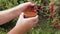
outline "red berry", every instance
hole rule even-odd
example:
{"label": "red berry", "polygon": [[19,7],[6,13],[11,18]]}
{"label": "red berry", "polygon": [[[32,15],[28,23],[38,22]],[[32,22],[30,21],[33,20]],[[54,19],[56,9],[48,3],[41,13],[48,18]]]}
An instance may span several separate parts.
{"label": "red berry", "polygon": [[49,11],[52,12],[53,12],[55,4],[55,2],[53,2],[50,4]]}
{"label": "red berry", "polygon": [[59,30],[60,30],[60,26],[55,27]]}
{"label": "red berry", "polygon": [[38,7],[36,6],[34,6],[34,9],[33,9],[35,13],[38,9]]}
{"label": "red berry", "polygon": [[53,2],[49,5],[52,7],[56,6],[55,5],[55,2]]}
{"label": "red berry", "polygon": [[38,7],[37,5],[38,9],[45,10],[47,8],[44,6],[38,5]]}
{"label": "red berry", "polygon": [[58,21],[57,19],[54,23],[54,26],[57,27],[58,27]]}
{"label": "red berry", "polygon": [[58,24],[58,20],[57,20],[54,22],[54,26],[59,30],[60,30],[60,26]]}
{"label": "red berry", "polygon": [[53,13],[57,12],[55,11],[57,10],[53,10]]}
{"label": "red berry", "polygon": [[44,10],[47,8],[45,6],[41,6],[41,9]]}
{"label": "red berry", "polygon": [[58,21],[56,21],[55,20],[54,25],[58,25]]}
{"label": "red berry", "polygon": [[49,12],[53,12],[54,9],[53,8],[49,8]]}
{"label": "red berry", "polygon": [[53,14],[48,17],[53,18],[57,15]]}

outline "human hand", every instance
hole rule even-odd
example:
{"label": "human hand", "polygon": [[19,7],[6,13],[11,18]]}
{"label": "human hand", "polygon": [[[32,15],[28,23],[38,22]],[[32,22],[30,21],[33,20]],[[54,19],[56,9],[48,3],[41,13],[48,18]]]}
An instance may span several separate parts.
{"label": "human hand", "polygon": [[38,22],[38,15],[34,17],[28,18],[24,18],[24,13],[21,13],[21,14],[16,24],[16,26],[22,28],[26,28],[30,29],[35,26]]}
{"label": "human hand", "polygon": [[22,14],[20,15],[15,27],[9,32],[7,33],[10,34],[24,34],[28,32],[30,30],[37,24],[38,20],[38,16],[33,17],[29,18],[24,18],[24,13],[20,13]]}
{"label": "human hand", "polygon": [[27,3],[23,3],[17,6],[16,9],[17,7],[20,11],[24,11],[27,7],[32,6],[34,6],[34,3],[30,2],[25,2]]}
{"label": "human hand", "polygon": [[[14,11],[16,11],[17,14],[18,14],[18,17],[21,14],[21,12],[26,12],[27,10],[29,11],[30,8],[29,8],[29,6],[34,6],[34,3],[31,2],[22,3],[22,4],[20,4],[14,8]],[[28,8],[29,8],[29,9]]]}

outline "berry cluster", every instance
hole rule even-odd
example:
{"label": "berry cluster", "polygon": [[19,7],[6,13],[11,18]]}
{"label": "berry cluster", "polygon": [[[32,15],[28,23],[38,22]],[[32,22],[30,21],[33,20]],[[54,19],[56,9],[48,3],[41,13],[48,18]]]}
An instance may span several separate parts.
{"label": "berry cluster", "polygon": [[[57,4],[55,2],[51,2],[49,7],[48,10],[49,14],[50,12],[49,16],[50,20],[51,18],[53,22],[54,21],[53,23],[56,28],[59,29],[60,29],[60,27],[59,24],[58,26],[59,22],[56,18],[55,22],[54,20],[57,16],[57,11],[55,7],[57,7],[55,5]],[[47,7],[39,5],[37,7],[39,8],[37,9],[46,10]]]}
{"label": "berry cluster", "polygon": [[[56,16],[57,18],[57,10],[55,8],[55,2],[51,2],[50,4],[49,11],[51,13],[49,17],[54,20],[55,18]],[[59,20],[56,19],[53,23],[54,23],[54,26],[58,29],[60,29],[60,26],[57,24],[59,24]]]}
{"label": "berry cluster", "polygon": [[38,9],[45,10],[47,8],[44,6],[38,5],[38,7],[37,5]]}
{"label": "berry cluster", "polygon": [[55,5],[55,2],[51,2],[50,4],[49,11],[51,14],[50,13],[50,18],[53,19],[56,15],[56,10],[54,9]]}

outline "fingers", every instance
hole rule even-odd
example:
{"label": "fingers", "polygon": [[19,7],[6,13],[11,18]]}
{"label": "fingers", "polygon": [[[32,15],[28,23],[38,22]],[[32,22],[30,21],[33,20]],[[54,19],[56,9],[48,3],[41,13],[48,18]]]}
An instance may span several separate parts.
{"label": "fingers", "polygon": [[24,6],[24,8],[30,6],[34,6],[34,3],[30,2],[27,2],[19,5],[22,7]]}
{"label": "fingers", "polygon": [[26,20],[30,20],[34,22],[38,22],[38,14],[37,16],[29,18],[26,18]]}
{"label": "fingers", "polygon": [[23,11],[30,6],[34,6],[34,3],[30,2],[25,2],[27,3],[23,3],[17,6],[16,8],[21,10],[18,11]]}
{"label": "fingers", "polygon": [[22,4],[25,6],[34,6],[34,3],[30,2],[27,2]]}

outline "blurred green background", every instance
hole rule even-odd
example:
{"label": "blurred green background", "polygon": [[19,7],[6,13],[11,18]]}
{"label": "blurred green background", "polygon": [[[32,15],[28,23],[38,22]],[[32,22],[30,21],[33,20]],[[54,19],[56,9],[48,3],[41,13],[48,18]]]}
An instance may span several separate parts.
{"label": "blurred green background", "polygon": [[[31,30],[32,31],[27,32],[27,34],[60,34],[60,30],[56,29],[56,28],[53,24],[53,22],[52,24],[48,17],[48,15],[49,15],[47,10],[49,9],[47,7],[46,11],[38,10],[39,20],[39,21],[36,27]],[[49,7],[50,2],[55,1],[56,2],[60,2],[59,0],[0,0],[0,11],[2,11],[8,9],[9,9],[22,3],[24,3],[30,1],[31,2],[35,2],[36,5],[42,5],[48,7]],[[15,25],[17,20],[17,17],[16,19],[12,20],[8,23],[0,26],[0,34],[7,34],[7,32],[11,30]],[[60,18],[60,12],[58,10],[59,14],[58,12],[59,16],[56,17]]]}

